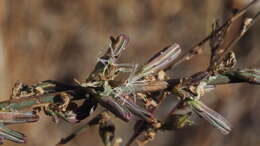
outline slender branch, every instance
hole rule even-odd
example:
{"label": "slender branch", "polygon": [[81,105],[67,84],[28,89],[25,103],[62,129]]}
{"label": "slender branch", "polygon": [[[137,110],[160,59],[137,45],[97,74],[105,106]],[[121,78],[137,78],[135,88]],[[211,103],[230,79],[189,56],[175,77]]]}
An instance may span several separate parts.
{"label": "slender branch", "polygon": [[167,70],[172,69],[182,63],[182,62],[190,60],[190,59],[199,54],[202,52],[202,48],[201,47],[207,42],[217,33],[221,32],[226,26],[231,24],[245,14],[252,6],[256,4],[259,0],[254,0],[244,8],[230,18],[218,28],[214,31],[212,32],[206,37],[203,40],[196,44],[187,51],[187,52],[180,56],[178,61],[172,63],[172,65]]}
{"label": "slender branch", "polygon": [[227,72],[222,74],[218,74],[209,78],[207,82],[210,85],[230,84],[235,83],[246,83],[260,85],[260,75],[259,70],[255,69],[241,69],[243,70],[238,70]]}
{"label": "slender branch", "polygon": [[[66,93],[74,95],[77,95],[75,96],[69,96],[71,97],[70,101],[71,100],[81,99],[89,96],[86,92],[85,94],[85,90],[81,88],[77,89],[71,90],[57,92],[55,93],[50,93],[28,97],[22,97],[19,99],[13,99],[0,102],[0,109],[5,110],[19,110],[21,109],[30,107],[40,105],[55,103],[55,98],[62,93],[66,92]],[[80,95],[82,96],[79,96]]]}

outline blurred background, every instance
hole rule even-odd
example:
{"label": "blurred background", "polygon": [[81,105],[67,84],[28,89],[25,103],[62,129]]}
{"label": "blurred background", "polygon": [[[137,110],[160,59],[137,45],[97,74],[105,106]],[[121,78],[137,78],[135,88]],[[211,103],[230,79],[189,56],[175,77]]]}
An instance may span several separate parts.
{"label": "blurred background", "polygon": [[[0,0],[0,91],[1,101],[9,97],[11,89],[16,80],[29,84],[33,84],[39,81],[49,79],[72,83],[74,78],[83,81],[92,70],[100,53],[110,44],[109,37],[124,33],[130,37],[130,43],[125,53],[122,57],[122,62],[143,63],[152,55],[163,47],[175,42],[180,44],[185,51],[210,33],[213,20],[218,19],[222,22],[232,14],[232,9],[240,9],[250,2],[249,0],[159,0],[134,0],[128,1],[122,0],[27,0]],[[155,140],[151,142],[149,146],[233,146],[255,146],[260,145],[260,101],[259,97],[260,87],[246,84],[219,86],[216,90],[206,95],[202,100],[229,120],[233,126],[231,134],[224,136],[203,120],[197,120],[194,126],[180,131],[159,132]],[[13,126],[13,128],[21,131],[27,135],[28,142],[23,145],[34,146],[53,146],[63,137],[67,135],[79,125],[71,125],[66,123],[54,124],[49,117],[42,114],[40,121],[36,123]],[[238,68],[260,66],[260,19],[235,47],[238,60]],[[192,60],[184,63],[175,69],[169,71],[169,75],[176,78],[190,75],[207,67],[210,51],[205,48],[205,52]],[[83,134],[66,145],[70,146],[102,146],[96,127],[89,129]],[[126,124],[116,119],[117,127],[117,133],[123,140],[127,140],[131,134],[131,130],[134,122]],[[160,118],[165,116],[173,103],[165,101],[159,113]],[[241,25],[241,21],[237,21],[229,37],[235,36]],[[260,9],[260,3],[245,15],[251,16],[255,11]],[[19,145],[7,141],[5,145],[15,146]]]}

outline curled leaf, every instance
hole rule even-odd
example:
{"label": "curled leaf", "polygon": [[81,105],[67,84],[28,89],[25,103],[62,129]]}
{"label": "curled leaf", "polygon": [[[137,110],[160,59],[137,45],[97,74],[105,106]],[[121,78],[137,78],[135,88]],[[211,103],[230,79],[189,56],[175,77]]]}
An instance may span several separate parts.
{"label": "curled leaf", "polygon": [[122,34],[118,36],[117,37],[116,39],[112,37],[111,38],[111,50],[109,50],[111,55],[114,59],[117,59],[121,54],[124,49],[125,51],[126,46],[128,43],[129,39],[126,35]]}

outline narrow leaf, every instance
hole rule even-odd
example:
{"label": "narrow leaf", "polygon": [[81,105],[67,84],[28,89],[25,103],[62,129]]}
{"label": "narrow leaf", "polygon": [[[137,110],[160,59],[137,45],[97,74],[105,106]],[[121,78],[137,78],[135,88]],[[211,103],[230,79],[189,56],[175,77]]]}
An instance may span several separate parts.
{"label": "narrow leaf", "polygon": [[230,123],[222,116],[205,105],[205,104],[198,100],[189,100],[188,103],[191,107],[193,111],[201,117],[208,121],[211,125],[220,131],[221,133],[226,135],[227,133],[228,135],[231,130],[230,125]]}
{"label": "narrow leaf", "polygon": [[18,143],[25,143],[25,135],[21,133],[17,132],[6,127],[5,127],[3,123],[1,123],[0,126],[0,136],[4,138],[5,139]]}

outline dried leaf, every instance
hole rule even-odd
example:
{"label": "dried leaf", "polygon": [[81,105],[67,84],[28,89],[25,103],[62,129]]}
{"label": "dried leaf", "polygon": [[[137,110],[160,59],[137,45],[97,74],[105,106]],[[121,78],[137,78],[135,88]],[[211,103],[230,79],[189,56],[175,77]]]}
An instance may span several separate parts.
{"label": "dried leaf", "polygon": [[0,122],[2,123],[9,124],[24,123],[31,122],[35,122],[39,120],[39,116],[31,112],[20,112],[16,111],[10,112],[0,111]]}
{"label": "dried leaf", "polygon": [[124,105],[122,105],[122,100],[120,104],[120,101],[119,103],[117,99],[113,99],[113,98],[109,96],[107,97],[103,97],[98,99],[99,103],[104,107],[114,114],[116,116],[126,122],[128,122],[132,117],[131,111],[130,113],[125,106],[124,108]]}
{"label": "dried leaf", "polygon": [[144,65],[143,70],[142,68],[141,74],[143,74],[143,76],[150,75],[148,74],[153,74],[168,67],[180,54],[181,53],[181,49],[179,45],[178,44],[174,44],[167,47],[165,48],[158,53],[150,59],[146,65]]}

